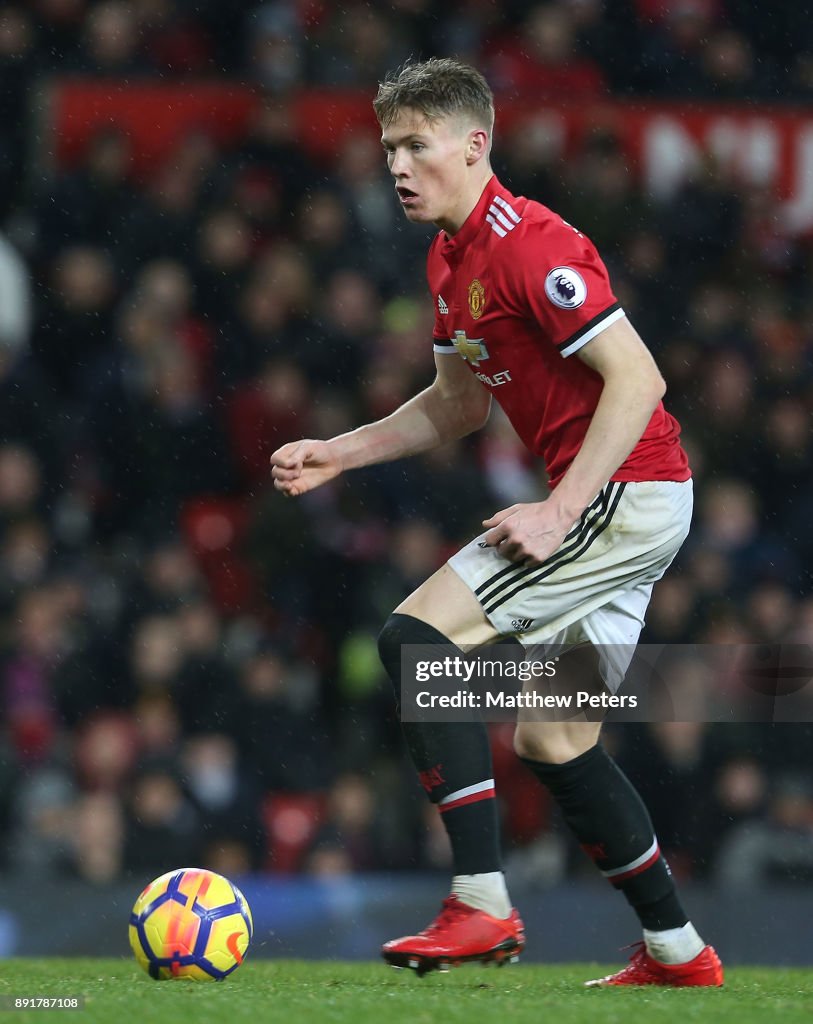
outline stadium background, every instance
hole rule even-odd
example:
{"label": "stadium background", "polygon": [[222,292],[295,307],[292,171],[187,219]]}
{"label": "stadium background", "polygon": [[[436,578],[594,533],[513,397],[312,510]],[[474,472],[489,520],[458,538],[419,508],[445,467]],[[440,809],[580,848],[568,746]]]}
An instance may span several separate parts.
{"label": "stadium background", "polygon": [[[296,503],[268,489],[267,455],[286,439],[329,435],[387,413],[431,379],[431,310],[422,277],[428,233],[401,223],[368,105],[380,75],[410,55],[457,54],[479,64],[497,92],[496,168],[514,192],[543,200],[593,238],[608,264],[619,298],[661,364],[695,472],[697,508],[691,540],[653,598],[645,639],[657,643],[811,642],[811,347],[811,32],[804,8],[706,0],[560,0],[544,4],[400,0],[390,3],[29,0],[0,10],[0,953],[125,950],[126,911],[145,881],[169,868],[197,862],[239,879],[255,909],[264,950],[369,957],[381,939],[429,917],[449,875],[446,841],[404,758],[391,699],[375,655],[375,637],[389,610],[498,507],[544,495],[544,477],[497,414],[480,435],[404,464],[356,473]],[[811,730],[805,723],[747,726],[668,723],[611,730],[606,740],[641,788],[674,871],[689,888],[689,907],[730,960],[803,957],[813,873]],[[493,730],[508,872],[537,939],[535,956],[607,956],[633,920],[598,880],[510,749],[510,729]]]}

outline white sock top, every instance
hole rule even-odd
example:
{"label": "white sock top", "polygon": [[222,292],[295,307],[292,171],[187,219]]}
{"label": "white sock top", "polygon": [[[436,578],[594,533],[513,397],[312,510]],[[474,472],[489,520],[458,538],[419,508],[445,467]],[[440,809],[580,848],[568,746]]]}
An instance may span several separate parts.
{"label": "white sock top", "polygon": [[674,965],[687,963],[695,958],[701,951],[706,946],[691,922],[687,922],[683,927],[658,931],[643,930],[643,936],[648,953],[656,960],[667,965]]}
{"label": "white sock top", "polygon": [[457,895],[462,902],[477,909],[481,910],[498,919],[504,920],[510,916],[512,908],[503,873],[498,871],[495,872],[453,876],[451,892]]}

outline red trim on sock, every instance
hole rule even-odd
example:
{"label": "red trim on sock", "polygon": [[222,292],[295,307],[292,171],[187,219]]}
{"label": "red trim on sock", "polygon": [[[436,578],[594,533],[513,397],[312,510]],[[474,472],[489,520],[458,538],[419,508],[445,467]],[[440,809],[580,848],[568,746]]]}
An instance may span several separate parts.
{"label": "red trim on sock", "polygon": [[622,882],[643,872],[654,865],[661,856],[661,852],[658,846],[651,857],[638,866],[622,874],[610,877],[608,880],[615,886]]}
{"label": "red trim on sock", "polygon": [[449,811],[465,805],[487,799],[493,799],[495,796],[495,787],[468,795],[446,804],[438,805],[438,808],[441,814],[447,813]]}

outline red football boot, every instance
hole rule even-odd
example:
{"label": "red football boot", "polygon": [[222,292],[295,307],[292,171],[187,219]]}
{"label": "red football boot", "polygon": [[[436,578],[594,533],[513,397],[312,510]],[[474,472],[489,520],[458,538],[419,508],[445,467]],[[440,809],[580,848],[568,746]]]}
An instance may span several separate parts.
{"label": "red football boot", "polygon": [[382,948],[382,956],[393,967],[414,969],[421,976],[435,969],[443,971],[466,962],[495,962],[502,966],[506,962],[516,962],[525,944],[524,926],[515,908],[508,919],[501,920],[461,902],[457,895],[452,894],[444,900],[440,914],[428,927],[416,935],[403,937],[386,943]]}
{"label": "red football boot", "polygon": [[642,941],[631,957],[629,965],[617,973],[585,982],[585,986],[639,986],[652,985],[672,987],[714,987],[723,985],[723,971],[722,964],[714,948],[708,945],[692,960],[684,964],[672,965],[663,964],[650,956],[646,949],[645,945]]}

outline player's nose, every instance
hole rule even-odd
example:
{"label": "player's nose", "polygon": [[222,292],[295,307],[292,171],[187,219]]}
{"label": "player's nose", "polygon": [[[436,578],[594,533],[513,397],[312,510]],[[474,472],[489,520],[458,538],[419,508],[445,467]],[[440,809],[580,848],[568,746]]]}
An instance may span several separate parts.
{"label": "player's nose", "polygon": [[405,176],[408,172],[408,163],[405,154],[401,151],[396,150],[392,158],[390,165],[390,171],[393,177],[397,179]]}

